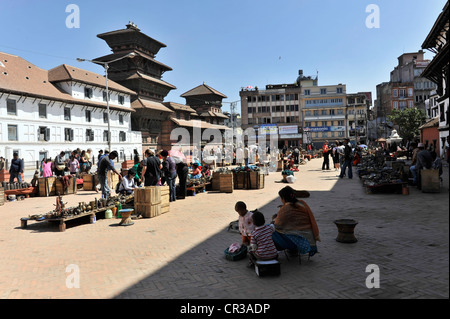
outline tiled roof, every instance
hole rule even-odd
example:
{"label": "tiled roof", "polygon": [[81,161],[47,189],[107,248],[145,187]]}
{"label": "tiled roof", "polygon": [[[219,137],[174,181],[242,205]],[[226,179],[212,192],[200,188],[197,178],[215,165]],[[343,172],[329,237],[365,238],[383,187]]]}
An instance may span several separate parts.
{"label": "tiled roof", "polygon": [[418,128],[421,130],[426,128],[437,127],[439,126],[439,117],[436,117],[432,119],[427,122]]}
{"label": "tiled roof", "polygon": [[228,119],[229,117],[222,113],[215,112],[209,111],[203,113],[201,113],[200,116],[207,117],[218,117]]}
{"label": "tiled roof", "polygon": [[163,104],[168,107],[175,110],[186,111],[192,113],[196,113],[196,111],[190,107],[190,106],[177,103],[171,102],[164,102]]}
{"label": "tiled roof", "polygon": [[144,108],[147,109],[151,109],[164,112],[173,113],[173,111],[168,108],[163,104],[159,102],[154,101],[143,98],[139,98],[134,101],[131,104],[134,109]]}
{"label": "tiled roof", "polygon": [[[4,92],[14,94],[53,100],[69,103],[104,108],[106,109],[106,103],[102,103],[93,101],[76,99],[53,84],[49,79],[49,72],[34,65],[20,57],[6,53],[0,52],[0,92]],[[135,112],[130,108],[113,105],[110,105],[111,110],[112,109],[130,112]]]}
{"label": "tiled roof", "polygon": [[169,83],[159,79],[152,77],[149,76],[139,72],[136,72],[131,75],[124,78],[124,80],[126,80],[140,78],[154,82],[164,86],[168,87],[172,89],[176,89],[177,88],[173,85]]}
{"label": "tiled roof", "polygon": [[[69,65],[63,64],[48,71],[49,81],[53,82],[76,81],[101,87],[106,88],[106,78],[96,73],[95,73],[75,67]],[[108,86],[110,89],[132,95],[136,94],[135,92],[113,81],[108,80]]]}
{"label": "tiled roof", "polygon": [[115,53],[94,59],[94,61],[102,61],[100,62],[111,61],[117,59],[119,59],[133,52],[137,55],[149,60],[161,66],[167,71],[171,71],[173,69],[172,68],[156,60],[149,55],[146,54],[137,50],[132,50],[128,51],[119,53]]}
{"label": "tiled roof", "polygon": [[212,94],[220,96],[223,98],[227,98],[228,97],[218,91],[207,85],[203,83],[202,85],[197,86],[197,87],[190,90],[189,91],[182,94],[181,97],[186,97],[204,95],[210,95]]}

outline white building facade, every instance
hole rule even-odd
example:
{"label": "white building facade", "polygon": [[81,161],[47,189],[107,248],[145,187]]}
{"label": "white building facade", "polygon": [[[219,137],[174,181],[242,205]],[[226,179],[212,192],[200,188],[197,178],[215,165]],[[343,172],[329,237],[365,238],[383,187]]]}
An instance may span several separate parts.
{"label": "white building facade", "polygon": [[[10,161],[14,152],[19,153],[19,157],[24,159],[26,169],[35,169],[38,162],[45,158],[53,158],[63,150],[68,155],[77,148],[83,150],[92,149],[93,155],[97,155],[99,150],[108,149],[108,119],[105,78],[101,75],[66,65],[63,65],[48,71],[39,68],[19,57],[0,52],[0,155]],[[141,132],[131,131],[131,98],[134,92],[109,80],[109,105],[111,141],[111,149],[118,151],[120,159],[131,159],[134,149],[142,150]]]}

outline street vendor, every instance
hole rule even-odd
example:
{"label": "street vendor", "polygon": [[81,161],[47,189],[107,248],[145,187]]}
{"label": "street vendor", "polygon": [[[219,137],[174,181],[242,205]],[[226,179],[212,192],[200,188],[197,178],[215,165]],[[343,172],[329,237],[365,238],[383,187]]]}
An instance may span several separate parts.
{"label": "street vendor", "polygon": [[314,216],[310,208],[307,203],[297,198],[295,191],[292,187],[286,186],[278,192],[283,205],[280,209],[277,214],[273,216],[273,222],[275,226],[275,231],[273,235],[273,239],[279,251],[287,249],[291,255],[308,253],[313,256],[317,251],[316,241],[320,241],[319,230]]}
{"label": "street vendor", "polygon": [[136,188],[135,179],[136,173],[133,169],[129,169],[131,170],[128,170],[127,174],[122,180],[119,187],[119,193],[123,195],[131,195],[135,189]]}
{"label": "street vendor", "polygon": [[101,187],[102,194],[102,198],[108,199],[110,195],[110,189],[108,185],[108,181],[107,174],[108,170],[110,170],[117,175],[118,175],[120,180],[122,180],[122,177],[115,168],[111,161],[117,158],[118,157],[118,153],[117,151],[113,151],[107,155],[103,157],[99,164],[98,171],[98,177]]}
{"label": "street vendor", "polygon": [[199,167],[198,163],[193,163],[192,166],[192,171],[190,175],[189,173],[189,178],[194,179],[198,179],[202,177],[202,173]]}
{"label": "street vendor", "polygon": [[211,172],[208,165],[206,164],[203,166],[202,167],[201,172],[203,177],[207,177],[211,176]]}

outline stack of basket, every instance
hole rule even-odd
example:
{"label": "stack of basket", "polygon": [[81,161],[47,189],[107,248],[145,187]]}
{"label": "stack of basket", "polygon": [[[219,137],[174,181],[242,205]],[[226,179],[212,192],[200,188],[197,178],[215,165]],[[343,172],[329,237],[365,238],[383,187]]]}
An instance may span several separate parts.
{"label": "stack of basket", "polygon": [[161,186],[161,214],[163,214],[169,212],[170,208],[170,198],[169,194],[170,194],[169,186]]}
{"label": "stack of basket", "polygon": [[152,218],[161,215],[161,186],[148,186],[144,187],[135,189],[134,201],[135,213],[145,218]]}

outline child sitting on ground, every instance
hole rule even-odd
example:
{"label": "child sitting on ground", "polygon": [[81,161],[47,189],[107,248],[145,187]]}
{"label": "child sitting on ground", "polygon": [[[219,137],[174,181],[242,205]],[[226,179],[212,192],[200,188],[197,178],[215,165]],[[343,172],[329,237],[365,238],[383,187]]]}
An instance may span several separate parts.
{"label": "child sitting on ground", "polygon": [[249,267],[253,267],[257,260],[270,260],[278,258],[278,252],[272,239],[272,235],[274,231],[274,225],[265,225],[265,220],[264,216],[261,212],[255,211],[252,216],[253,224],[255,225],[255,229],[252,234],[251,241],[250,250],[248,254],[250,260]]}
{"label": "child sitting on ground", "polygon": [[247,210],[247,207],[245,203],[241,201],[238,201],[235,205],[235,210],[239,215],[238,223],[239,225],[239,231],[242,236],[242,244],[247,246],[251,244],[250,243],[251,235],[255,228],[253,224],[252,217],[253,213]]}

